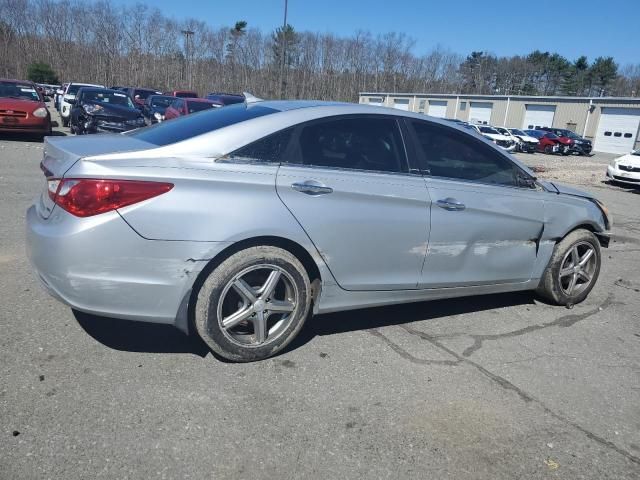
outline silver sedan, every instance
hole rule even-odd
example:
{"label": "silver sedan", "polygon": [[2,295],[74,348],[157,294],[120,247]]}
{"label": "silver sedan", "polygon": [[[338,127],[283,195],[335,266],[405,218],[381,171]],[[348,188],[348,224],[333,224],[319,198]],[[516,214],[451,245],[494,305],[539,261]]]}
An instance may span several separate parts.
{"label": "silver sedan", "polygon": [[584,301],[597,280],[601,263],[601,247],[607,247],[611,223],[605,207],[589,194],[554,183],[538,181],[532,172],[493,144],[454,125],[422,115],[370,106],[319,102],[252,101],[192,115],[128,133],[73,138],[49,137],[45,143],[42,165],[44,189],[40,197],[27,212],[28,255],[47,291],[73,308],[96,315],[171,324],[190,334],[197,332],[216,354],[238,362],[267,358],[286,347],[312,314],[407,302],[532,289],[560,306]]}

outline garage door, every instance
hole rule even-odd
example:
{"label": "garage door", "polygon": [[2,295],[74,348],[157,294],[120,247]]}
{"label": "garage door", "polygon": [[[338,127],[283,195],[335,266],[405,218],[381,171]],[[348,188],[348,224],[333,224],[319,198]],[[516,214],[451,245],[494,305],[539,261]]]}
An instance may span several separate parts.
{"label": "garage door", "polygon": [[394,99],[393,107],[397,109],[408,111],[409,109],[409,99]]}
{"label": "garage door", "polygon": [[490,122],[492,107],[492,103],[480,102],[470,102],[470,106],[469,121],[472,123],[485,124],[489,124]]}
{"label": "garage door", "polygon": [[445,118],[446,116],[447,105],[447,101],[440,101],[430,100],[429,103],[428,115],[435,117],[441,118]]}
{"label": "garage door", "polygon": [[624,108],[615,108],[603,107],[595,138],[594,150],[602,152],[615,153],[627,153],[633,150],[637,136],[640,123],[640,109]]}
{"label": "garage door", "polygon": [[549,105],[526,105],[526,110],[523,125],[523,129],[534,129],[540,127],[549,127],[553,126],[553,122],[555,111],[555,106]]}
{"label": "garage door", "polygon": [[378,106],[383,106],[384,104],[384,99],[380,97],[370,97],[369,100],[369,105]]}

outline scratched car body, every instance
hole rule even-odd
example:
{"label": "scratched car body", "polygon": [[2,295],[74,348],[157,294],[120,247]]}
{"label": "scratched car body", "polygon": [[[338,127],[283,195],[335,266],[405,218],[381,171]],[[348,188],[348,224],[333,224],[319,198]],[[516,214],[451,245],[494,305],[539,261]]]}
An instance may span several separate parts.
{"label": "scratched car body", "polygon": [[300,101],[252,101],[216,109],[126,133],[83,138],[48,138],[44,146],[42,195],[27,212],[28,255],[47,291],[75,309],[96,315],[171,324],[187,332],[197,332],[215,353],[232,360],[249,361],[269,357],[289,344],[311,314],[426,300],[534,289],[556,305],[581,302],[595,284],[600,268],[600,248],[607,245],[610,220],[604,206],[589,194],[554,183],[538,181],[532,172],[488,141],[447,122],[418,114],[362,105]]}

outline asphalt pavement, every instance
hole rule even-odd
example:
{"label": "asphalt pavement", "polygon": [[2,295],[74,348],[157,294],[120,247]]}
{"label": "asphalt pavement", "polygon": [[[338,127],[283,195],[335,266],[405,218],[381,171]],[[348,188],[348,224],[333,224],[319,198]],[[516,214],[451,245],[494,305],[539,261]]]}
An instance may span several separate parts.
{"label": "asphalt pavement", "polygon": [[638,479],[640,470],[640,189],[618,188],[598,181],[585,186],[609,206],[614,218],[614,241],[604,253],[600,280],[586,301],[569,309],[549,305],[526,293],[484,296],[353,311],[314,317],[291,348],[275,358],[251,364],[224,363],[209,354],[201,342],[170,327],[79,315],[47,295],[39,286],[24,254],[24,213],[44,184],[41,170],[42,144],[13,137],[0,138],[0,479],[255,479],[259,478],[308,479],[525,479]]}

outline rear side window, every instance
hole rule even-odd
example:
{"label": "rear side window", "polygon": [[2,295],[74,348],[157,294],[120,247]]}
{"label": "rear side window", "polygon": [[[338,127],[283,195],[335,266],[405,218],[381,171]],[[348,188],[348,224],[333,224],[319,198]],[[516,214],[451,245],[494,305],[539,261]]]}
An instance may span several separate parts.
{"label": "rear side window", "polygon": [[292,137],[293,128],[290,128],[274,133],[243,147],[224,157],[223,160],[229,160],[253,162],[268,163],[279,163],[281,162]]}
{"label": "rear side window", "polygon": [[173,119],[169,122],[162,122],[149,127],[134,130],[125,134],[146,142],[160,146],[167,145],[178,142],[225,127],[238,123],[277,112],[275,109],[258,105],[247,105],[243,103],[221,108],[212,108],[204,111]]}
{"label": "rear side window", "polygon": [[519,171],[516,166],[486,145],[467,134],[452,129],[423,122],[411,121],[420,150],[419,157],[421,168],[431,176],[485,183],[510,186],[517,186],[517,175]]}
{"label": "rear side window", "polygon": [[327,120],[308,124],[300,128],[296,155],[301,163],[312,166],[363,170],[383,172],[399,172],[406,171],[406,163],[402,141],[398,125],[394,119],[377,117],[359,117]]}

